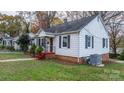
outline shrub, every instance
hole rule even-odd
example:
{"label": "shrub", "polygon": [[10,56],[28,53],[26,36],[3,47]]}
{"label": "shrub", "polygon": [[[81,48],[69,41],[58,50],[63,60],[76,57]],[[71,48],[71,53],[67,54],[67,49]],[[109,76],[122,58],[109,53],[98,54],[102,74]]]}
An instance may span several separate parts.
{"label": "shrub", "polygon": [[6,50],[7,49],[11,51],[14,51],[15,50],[13,46],[6,46]]}
{"label": "shrub", "polygon": [[35,50],[36,54],[42,53],[43,49],[41,46],[38,46],[38,48],[37,46]]}
{"label": "shrub", "polygon": [[27,52],[28,48],[28,47],[30,43],[29,35],[28,34],[24,34],[20,36],[18,40],[18,44],[19,44],[21,49],[23,52]]}
{"label": "shrub", "polygon": [[121,53],[119,58],[120,60],[124,60],[124,48],[122,52],[123,53]]}
{"label": "shrub", "polygon": [[35,56],[35,52],[36,46],[37,45],[33,44],[30,49],[31,50],[29,50],[31,55],[34,56]]}
{"label": "shrub", "polygon": [[5,47],[6,46],[0,45],[0,49],[4,49]]}
{"label": "shrub", "polygon": [[111,53],[109,53],[109,57],[111,58],[116,58],[119,56],[121,55],[119,54],[116,55],[118,56],[116,57],[115,56],[115,54]]}

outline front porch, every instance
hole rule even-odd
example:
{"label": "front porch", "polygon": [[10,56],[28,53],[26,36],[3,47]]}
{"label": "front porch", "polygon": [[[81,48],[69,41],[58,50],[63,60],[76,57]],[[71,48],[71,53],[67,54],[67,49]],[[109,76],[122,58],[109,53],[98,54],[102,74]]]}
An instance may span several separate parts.
{"label": "front porch", "polygon": [[47,36],[44,36],[40,37],[35,37],[35,41],[34,39],[35,43],[34,41],[35,45],[40,46],[42,46],[44,49],[45,54],[46,53],[50,53],[48,54],[53,53],[51,54],[55,53],[54,39],[54,37]]}

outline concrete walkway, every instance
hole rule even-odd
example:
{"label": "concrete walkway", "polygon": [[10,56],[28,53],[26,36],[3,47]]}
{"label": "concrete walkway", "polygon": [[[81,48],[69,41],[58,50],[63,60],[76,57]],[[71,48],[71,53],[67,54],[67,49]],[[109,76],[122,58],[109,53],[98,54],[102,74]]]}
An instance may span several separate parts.
{"label": "concrete walkway", "polygon": [[21,61],[26,61],[31,60],[35,60],[35,58],[22,58],[20,59],[10,59],[4,60],[0,60],[0,62],[8,62]]}
{"label": "concrete walkway", "polygon": [[123,60],[111,59],[109,60],[116,63],[124,63],[124,61]]}

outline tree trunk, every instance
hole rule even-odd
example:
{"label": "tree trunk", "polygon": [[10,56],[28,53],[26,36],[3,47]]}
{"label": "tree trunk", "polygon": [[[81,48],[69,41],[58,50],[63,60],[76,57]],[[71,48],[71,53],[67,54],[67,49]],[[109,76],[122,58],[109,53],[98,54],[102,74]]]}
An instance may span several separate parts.
{"label": "tree trunk", "polygon": [[117,49],[115,45],[114,45],[113,49],[114,57],[117,57]]}

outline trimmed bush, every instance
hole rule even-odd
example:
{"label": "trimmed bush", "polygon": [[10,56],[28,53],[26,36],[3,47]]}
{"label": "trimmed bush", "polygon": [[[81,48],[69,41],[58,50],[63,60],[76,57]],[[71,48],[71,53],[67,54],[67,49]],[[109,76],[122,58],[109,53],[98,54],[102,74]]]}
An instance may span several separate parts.
{"label": "trimmed bush", "polygon": [[43,49],[43,47],[39,46],[37,46],[35,50],[35,53],[38,54],[42,53]]}

